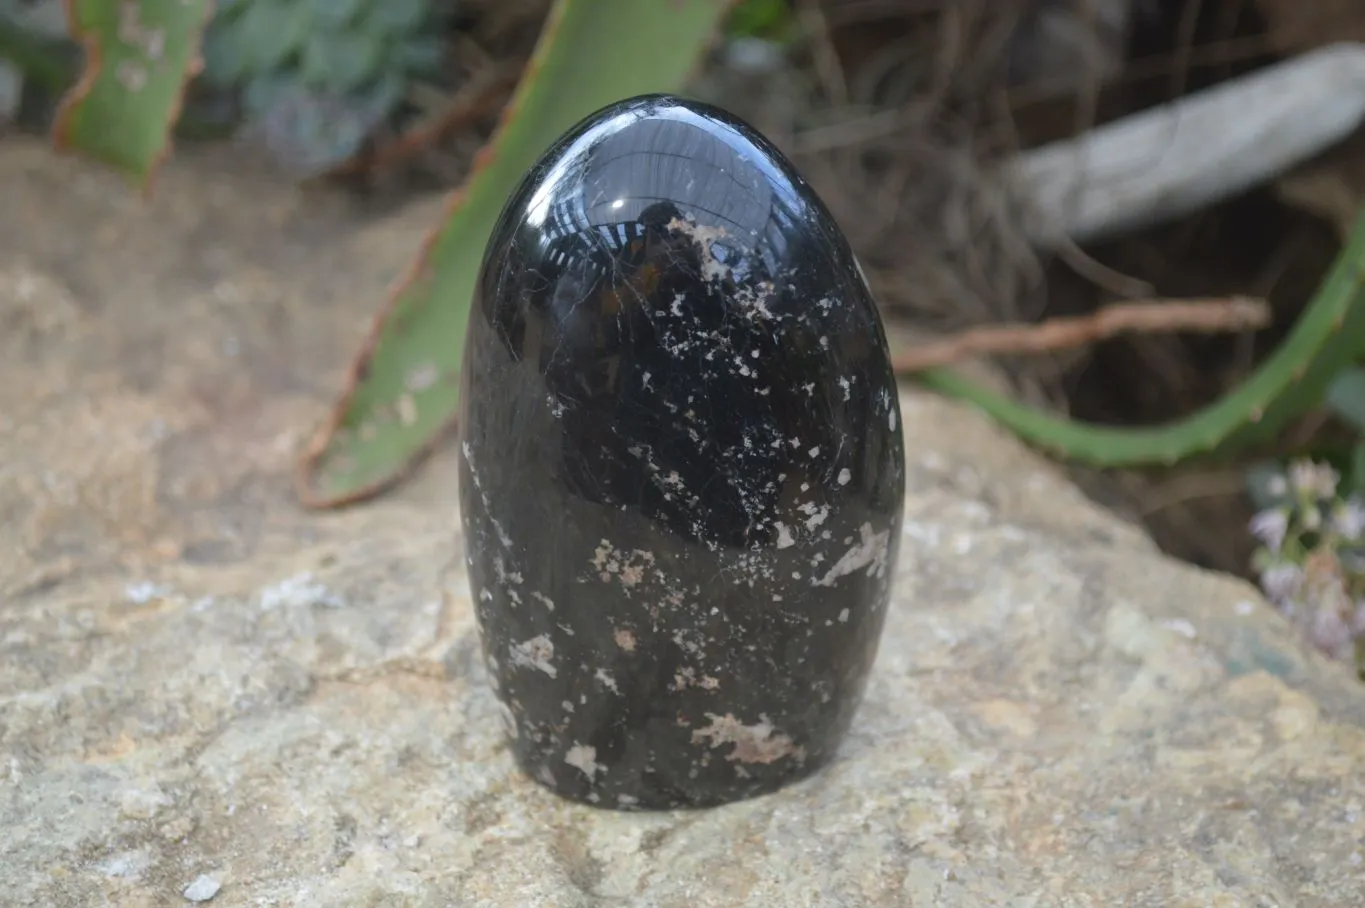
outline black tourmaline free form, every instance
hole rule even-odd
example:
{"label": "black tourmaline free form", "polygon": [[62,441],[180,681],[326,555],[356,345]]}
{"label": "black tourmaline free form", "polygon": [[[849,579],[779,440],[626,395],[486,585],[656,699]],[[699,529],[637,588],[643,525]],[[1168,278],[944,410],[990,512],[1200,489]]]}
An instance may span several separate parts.
{"label": "black tourmaline free form", "polygon": [[664,808],[715,805],[775,790],[830,760],[858,708],[881,635],[899,543],[905,477],[898,397],[879,314],[848,244],[825,207],[779,151],[749,126],[720,109],[667,96],[644,96],[613,105],[584,120],[546,152],[509,199],[489,242],[472,305],[465,356],[460,495],[470,582],[491,684],[503,708],[511,749],[525,772],[565,797],[613,807]]}

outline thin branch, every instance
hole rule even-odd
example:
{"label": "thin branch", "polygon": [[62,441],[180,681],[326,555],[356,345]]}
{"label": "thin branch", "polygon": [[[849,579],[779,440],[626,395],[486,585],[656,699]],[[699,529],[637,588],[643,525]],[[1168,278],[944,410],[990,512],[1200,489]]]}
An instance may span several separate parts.
{"label": "thin branch", "polygon": [[1085,316],[1050,319],[1038,324],[1003,324],[973,328],[942,340],[914,346],[893,355],[893,368],[897,374],[912,373],[957,362],[983,354],[1037,354],[1078,347],[1126,333],[1166,333],[1181,332],[1218,333],[1260,328],[1269,324],[1271,315],[1267,302],[1245,297],[1137,302],[1111,305]]}
{"label": "thin branch", "polygon": [[483,84],[454,98],[445,109],[388,142],[352,158],[332,169],[331,176],[347,175],[369,170],[384,169],[433,145],[441,137],[466,126],[501,107],[516,84],[518,72],[505,68]]}

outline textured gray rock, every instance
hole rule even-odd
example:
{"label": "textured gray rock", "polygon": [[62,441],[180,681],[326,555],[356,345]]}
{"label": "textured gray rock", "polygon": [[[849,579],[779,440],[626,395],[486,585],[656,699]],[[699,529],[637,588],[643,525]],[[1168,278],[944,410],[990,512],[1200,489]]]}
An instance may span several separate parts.
{"label": "textured gray rock", "polygon": [[1304,651],[1250,586],[1174,563],[986,421],[933,396],[905,394],[910,497],[896,598],[868,697],[838,762],[814,779],[772,796],[698,814],[621,814],[564,804],[514,772],[484,680],[460,555],[450,451],[389,498],[339,514],[305,514],[292,503],[289,472],[298,441],[320,416],[378,298],[436,213],[438,201],[369,226],[337,198],[283,188],[226,156],[181,155],[146,206],[102,168],[10,138],[0,153],[0,515],[0,904],[22,906],[179,905],[218,886],[209,905],[704,906],[1359,906],[1365,898],[1365,694],[1345,672]]}

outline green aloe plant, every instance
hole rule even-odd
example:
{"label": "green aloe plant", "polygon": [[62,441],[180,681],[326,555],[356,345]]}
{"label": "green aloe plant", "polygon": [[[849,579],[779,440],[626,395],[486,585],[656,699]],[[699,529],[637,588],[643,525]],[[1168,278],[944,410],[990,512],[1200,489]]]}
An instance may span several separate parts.
{"label": "green aloe plant", "polygon": [[83,45],[86,62],[82,77],[65,95],[54,126],[54,144],[100,158],[143,180],[144,187],[150,190],[155,171],[169,149],[170,132],[179,115],[186,86],[199,70],[201,37],[214,7],[212,0],[143,0],[137,3],[112,3],[107,0],[69,0],[67,7],[70,35]]}

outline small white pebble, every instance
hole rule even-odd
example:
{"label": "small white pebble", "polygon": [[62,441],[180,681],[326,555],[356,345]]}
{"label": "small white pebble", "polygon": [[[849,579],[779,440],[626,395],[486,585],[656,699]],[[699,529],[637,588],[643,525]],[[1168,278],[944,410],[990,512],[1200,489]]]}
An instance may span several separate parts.
{"label": "small white pebble", "polygon": [[147,604],[157,599],[165,598],[170,595],[170,590],[149,581],[141,581],[128,584],[125,588],[125,597],[129,602],[140,605]]}
{"label": "small white pebble", "polygon": [[192,902],[205,902],[214,898],[221,889],[221,884],[214,878],[206,874],[201,874],[183,890],[182,894],[185,899]]}
{"label": "small white pebble", "polygon": [[1254,612],[1255,608],[1254,603],[1248,600],[1240,600],[1234,606],[1234,612],[1240,616],[1249,616]]}
{"label": "small white pebble", "polygon": [[1169,619],[1162,622],[1163,627],[1189,639],[1194,639],[1197,635],[1197,631],[1191,622],[1185,619]]}

